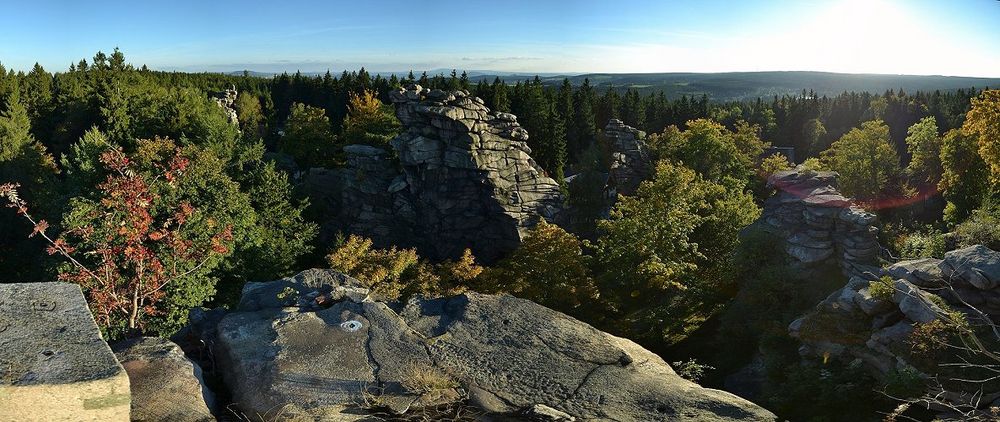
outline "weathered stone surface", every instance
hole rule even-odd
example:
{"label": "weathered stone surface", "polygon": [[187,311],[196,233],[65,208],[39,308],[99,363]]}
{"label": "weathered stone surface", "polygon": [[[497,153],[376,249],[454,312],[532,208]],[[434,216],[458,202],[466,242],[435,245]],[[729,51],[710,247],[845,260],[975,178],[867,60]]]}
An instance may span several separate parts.
{"label": "weathered stone surface", "polygon": [[525,142],[529,136],[510,113],[493,113],[478,99],[465,92],[431,91],[415,85],[389,93],[404,130],[390,142],[399,162],[374,146],[346,146],[347,167],[336,171],[316,169],[317,176],[305,175],[306,190],[321,203],[330,219],[321,234],[329,239],[338,231],[360,234],[373,239],[378,246],[396,245],[417,248],[421,255],[433,259],[456,258],[469,247],[480,261],[490,262],[517,247],[528,229],[543,219],[553,221],[562,210],[563,198],[558,184],[544,173],[530,156],[531,151]]}
{"label": "weathered stone surface", "polygon": [[652,160],[645,142],[645,132],[636,129],[626,125],[620,119],[610,119],[604,130],[604,134],[608,139],[612,157],[609,173],[609,185],[617,194],[631,195],[643,180],[647,179],[653,172]]}
{"label": "weathered stone surface", "polygon": [[355,302],[361,302],[365,300],[369,293],[367,289],[363,288],[358,280],[338,272],[318,269],[309,269],[294,276],[268,282],[248,282],[244,286],[238,307],[239,311],[255,311],[265,309],[289,307],[313,308],[321,305],[316,300],[322,296],[322,300],[337,301],[347,298]]}
{"label": "weathered stone surface", "polygon": [[238,114],[235,108],[235,104],[238,94],[238,92],[234,86],[230,88],[220,92],[213,93],[212,98],[220,108],[224,110],[231,124],[239,126]]}
{"label": "weathered stone surface", "polygon": [[80,289],[76,284],[54,283],[30,283],[0,284],[0,420],[21,421],[127,421],[129,417],[130,394],[128,376],[102,338]]}
{"label": "weathered stone surface", "polygon": [[527,419],[531,421],[544,422],[572,422],[576,421],[576,418],[566,413],[541,404],[537,404],[525,410],[522,415]]}
{"label": "weathered stone surface", "polygon": [[[678,376],[661,358],[626,339],[614,337],[563,314],[518,298],[470,293],[441,299],[413,299],[400,309],[382,302],[344,298],[325,307],[276,307],[237,311],[227,314],[218,325],[218,360],[239,409],[250,414],[282,409],[283,415],[346,421],[365,416],[358,404],[364,392],[378,391],[381,400],[399,411],[420,406],[426,396],[403,387],[413,369],[432,368],[457,382],[473,404],[486,411],[523,415],[525,409],[542,409],[555,417],[628,421],[669,420],[774,420],[773,414],[731,394],[703,388]],[[257,285],[246,290],[251,297],[263,294],[265,287]],[[312,286],[290,287],[306,297]],[[307,276],[276,281],[275,287]],[[325,280],[350,282],[332,275]],[[256,298],[247,302],[274,304]]]}
{"label": "weathered stone surface", "polygon": [[[906,368],[914,369],[909,361],[910,335],[921,324],[931,323],[951,311],[965,312],[969,318],[977,318],[978,312],[973,312],[965,304],[974,306],[994,321],[1000,320],[1000,301],[994,301],[1000,294],[1000,286],[992,284],[1000,261],[1000,253],[978,245],[948,252],[944,260],[928,258],[897,263],[881,271],[871,271],[866,278],[856,277],[817,306],[816,310],[798,319],[788,327],[789,333],[804,343],[801,351],[808,356],[842,358],[846,360],[861,359],[877,376],[884,377],[891,371]],[[890,276],[893,280],[888,296],[872,297],[872,282],[882,276]],[[841,300],[850,296],[859,312]],[[1000,391],[985,391],[984,398]]]}
{"label": "weathered stone surface", "polygon": [[875,234],[875,215],[853,206],[851,201],[839,194],[836,188],[837,173],[831,172],[815,172],[800,167],[793,170],[778,172],[769,178],[769,185],[777,190],[777,194],[766,200],[761,217],[753,226],[778,234],[785,240],[787,253],[801,268],[814,268],[827,263],[836,262],[847,277],[860,276],[867,268],[876,267],[879,249]]}
{"label": "weathered stone surface", "polygon": [[1000,252],[993,251],[982,245],[976,245],[948,252],[939,267],[946,280],[952,281],[961,280],[981,290],[991,290],[1000,285]]}
{"label": "weathered stone surface", "polygon": [[186,357],[180,347],[168,340],[150,337],[144,337],[123,342],[115,345],[116,356],[128,374],[131,387],[131,420],[136,421],[169,421],[178,422],[211,421],[215,420],[210,409],[214,406],[214,395],[204,384],[201,368]]}
{"label": "weathered stone surface", "polygon": [[943,279],[943,274],[940,268],[941,260],[933,258],[923,258],[921,259],[900,262],[892,265],[887,268],[888,274],[895,279],[905,279],[921,287],[941,287],[940,283]]}

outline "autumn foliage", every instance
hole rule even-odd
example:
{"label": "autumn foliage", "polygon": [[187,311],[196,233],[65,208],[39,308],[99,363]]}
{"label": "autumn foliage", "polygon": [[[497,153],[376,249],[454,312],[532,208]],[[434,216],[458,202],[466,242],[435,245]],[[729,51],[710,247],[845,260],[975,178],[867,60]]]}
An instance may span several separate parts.
{"label": "autumn foliage", "polygon": [[96,198],[89,200],[82,199],[73,203],[71,217],[64,222],[65,227],[60,235],[53,237],[47,233],[50,228],[47,221],[33,218],[25,201],[19,197],[16,184],[0,185],[0,194],[17,213],[32,223],[33,230],[28,237],[42,236],[49,242],[47,253],[64,257],[69,262],[60,268],[58,280],[81,284],[97,322],[112,337],[135,335],[164,313],[163,306],[168,293],[176,284],[189,283],[212,258],[228,254],[232,240],[232,227],[215,227],[210,236],[193,236],[189,226],[205,224],[198,210],[187,202],[171,205],[161,203],[161,197],[150,187],[154,183],[164,183],[169,188],[185,177],[188,162],[179,149],[167,159],[155,165],[156,172],[141,172],[119,148],[112,148],[100,155],[100,161],[108,174],[106,180],[97,186]]}

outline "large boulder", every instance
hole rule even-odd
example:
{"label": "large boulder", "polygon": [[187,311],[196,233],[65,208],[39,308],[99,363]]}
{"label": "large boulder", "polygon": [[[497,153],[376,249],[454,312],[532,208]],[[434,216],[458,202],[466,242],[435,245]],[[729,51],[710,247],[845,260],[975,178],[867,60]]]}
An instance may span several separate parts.
{"label": "large boulder", "polygon": [[383,302],[361,295],[343,295],[319,305],[310,298],[340,289],[357,290],[356,283],[332,271],[324,279],[313,270],[308,280],[324,280],[309,287],[287,285],[292,278],[252,285],[244,291],[247,297],[280,290],[286,293],[280,305],[261,308],[259,298],[244,300],[254,304],[227,314],[218,325],[216,356],[237,407],[247,414],[299,416],[337,420],[361,419],[373,402],[398,412],[431,404],[466,403],[486,412],[509,415],[537,413],[537,409],[570,418],[630,421],[667,420],[774,420],[773,414],[729,393],[703,388],[678,376],[661,358],[626,339],[611,336],[573,318],[531,302],[504,295],[465,294],[441,299],[414,299],[404,305]]}
{"label": "large boulder", "polygon": [[837,172],[817,172],[800,167],[792,170],[776,172],[768,180],[769,186],[777,192],[765,202],[761,217],[751,226],[776,234],[785,241],[785,250],[795,266],[802,269],[822,271],[828,263],[837,265],[848,278],[861,276],[866,272],[877,271],[879,248],[876,237],[875,216],[853,205],[851,200],[841,195],[837,189]]}
{"label": "large boulder", "polygon": [[125,341],[115,345],[116,356],[126,371],[130,380],[131,390],[131,420],[136,421],[152,421],[190,422],[211,421],[215,420],[210,409],[214,404],[214,394],[205,386],[200,367],[186,357],[180,347],[168,340],[152,337],[144,337]]}
{"label": "large boulder", "polygon": [[329,217],[321,233],[329,239],[338,231],[368,236],[379,246],[397,246],[416,247],[421,255],[433,259],[457,258],[469,247],[480,262],[492,262],[517,247],[528,230],[542,220],[554,221],[563,209],[563,197],[559,186],[532,158],[526,142],[528,134],[513,114],[491,112],[480,99],[464,91],[431,90],[414,85],[390,93],[397,117],[402,123],[402,132],[391,141],[392,155],[386,149],[357,145],[345,146],[346,167],[336,170],[311,170],[304,178],[304,186]]}
{"label": "large boulder", "polygon": [[620,119],[610,119],[604,130],[604,134],[608,139],[611,152],[611,162],[609,170],[609,184],[618,194],[631,195],[638,187],[641,182],[651,176],[653,169],[652,158],[649,153],[645,140],[646,133],[625,124]]}
{"label": "large boulder", "polygon": [[130,404],[129,378],[102,337],[78,284],[54,283],[39,283],[0,284],[0,420],[13,421],[128,421]]}
{"label": "large boulder", "polygon": [[964,282],[980,290],[991,290],[1000,285],[1000,252],[994,251],[982,245],[975,245],[947,252],[944,259],[939,266],[944,278],[950,282]]}
{"label": "large boulder", "polygon": [[[979,245],[947,252],[944,260],[926,258],[896,263],[883,270],[868,274],[864,277],[854,277],[841,289],[833,293],[813,310],[793,322],[788,328],[790,335],[799,339],[803,346],[800,350],[806,357],[828,359],[860,360],[878,377],[884,379],[899,370],[916,370],[931,376],[940,372],[941,364],[960,363],[967,356],[939,357],[934,363],[913,353],[913,341],[926,341],[926,334],[916,338],[911,336],[921,328],[936,330],[941,322],[949,320],[954,312],[964,313],[966,318],[974,324],[983,324],[982,318],[989,318],[995,323],[1000,320],[1000,286],[993,283],[1000,274],[1000,253]],[[1000,396],[996,388],[980,391],[964,391],[969,396],[993,397]],[[981,400],[984,407],[990,400]]]}

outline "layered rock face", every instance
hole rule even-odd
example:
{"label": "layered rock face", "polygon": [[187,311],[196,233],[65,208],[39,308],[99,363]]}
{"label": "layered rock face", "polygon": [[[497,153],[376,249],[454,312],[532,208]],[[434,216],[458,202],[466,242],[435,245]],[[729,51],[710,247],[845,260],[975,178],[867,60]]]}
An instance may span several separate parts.
{"label": "layered rock face", "polygon": [[605,128],[604,133],[610,144],[612,156],[609,172],[609,187],[613,188],[615,193],[627,195],[632,194],[641,182],[650,177],[653,171],[653,167],[645,141],[646,133],[626,125],[620,119],[611,119]]}
{"label": "layered rock face", "polygon": [[729,393],[703,388],[678,376],[662,359],[628,340],[611,336],[579,321],[526,300],[473,293],[438,299],[415,299],[402,306],[379,301],[349,277],[329,270],[308,270],[293,278],[246,285],[239,308],[217,320],[216,327],[202,331],[215,336],[215,354],[237,405],[247,414],[275,415],[333,420],[361,420],[372,403],[398,412],[441,403],[463,403],[494,414],[546,416],[553,420],[593,419],[627,421],[672,420],[774,420],[773,414]]}
{"label": "layered rock face", "polygon": [[235,103],[239,92],[233,87],[228,89],[220,92],[213,93],[212,98],[216,103],[216,104],[225,111],[229,119],[230,123],[239,126],[238,115],[235,109]]}
{"label": "layered rock face", "polygon": [[104,341],[92,316],[79,286],[66,283],[21,283],[17,284],[0,284],[0,420],[19,421],[128,421],[130,404],[129,379],[109,347]]}
{"label": "layered rock face", "polygon": [[564,204],[558,184],[535,163],[525,142],[529,136],[510,113],[491,113],[482,100],[462,91],[427,90],[416,85],[390,94],[404,129],[391,143],[395,153],[368,146],[354,145],[345,147],[347,168],[307,176],[307,186],[336,183],[337,187],[320,189],[319,201],[329,201],[337,229],[370,237],[379,245],[416,246],[423,256],[438,259],[459,257],[465,248],[470,248],[481,261],[490,262],[519,245],[524,232],[542,219],[554,220]]}
{"label": "layered rock face", "polygon": [[[805,356],[827,356],[860,359],[878,374],[885,375],[893,370],[914,369],[915,362],[911,361],[911,335],[918,326],[936,321],[949,310],[969,313],[970,309],[966,304],[973,306],[995,322],[1000,321],[1000,253],[979,245],[948,252],[943,260],[928,258],[897,263],[882,271],[851,278],[845,287],[834,292],[813,311],[794,321],[789,327],[790,333],[804,344],[800,351]],[[985,391],[977,400],[986,405],[1000,396],[998,391]],[[891,284],[875,280],[882,276],[889,276]],[[977,318],[976,313],[970,313],[970,318]]]}
{"label": "layered rock face", "polygon": [[203,422],[215,420],[210,409],[214,404],[214,396],[205,386],[200,367],[185,356],[180,347],[168,340],[150,337],[142,337],[114,345],[116,356],[128,374],[131,386],[131,420],[139,421]]}
{"label": "layered rock face", "polygon": [[768,185],[777,190],[777,194],[767,200],[760,218],[753,226],[779,234],[786,242],[786,253],[795,260],[796,266],[805,269],[814,268],[826,263],[836,263],[848,277],[859,276],[867,271],[877,270],[877,260],[879,249],[876,237],[875,215],[853,206],[850,200],[837,192],[836,172],[817,172],[798,168],[793,170],[778,172],[769,178]]}

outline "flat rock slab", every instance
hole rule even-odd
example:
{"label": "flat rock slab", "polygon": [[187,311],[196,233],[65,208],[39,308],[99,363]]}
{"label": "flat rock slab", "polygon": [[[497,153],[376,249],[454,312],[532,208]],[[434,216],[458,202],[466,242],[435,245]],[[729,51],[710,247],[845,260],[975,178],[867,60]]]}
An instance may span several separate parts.
{"label": "flat rock slab", "polygon": [[968,247],[947,252],[940,267],[945,277],[963,280],[981,290],[992,290],[1000,285],[1000,252],[994,251],[982,245],[974,245]]}
{"label": "flat rock slab", "polygon": [[146,337],[126,341],[115,345],[116,355],[128,374],[130,380],[132,401],[131,408],[131,417],[133,421],[151,421],[196,422],[215,420],[209,408],[214,402],[212,393],[204,386],[201,369],[186,357],[180,347],[168,340],[152,337]]}
{"label": "flat rock slab", "polygon": [[[229,313],[218,323],[216,356],[237,407],[248,415],[312,418],[322,420],[354,420],[366,416],[361,403],[374,397],[397,412],[416,407],[428,396],[412,389],[415,370],[438,373],[467,393],[470,401],[483,411],[514,415],[541,406],[581,420],[649,421],[654,420],[742,421],[774,421],[773,414],[735,395],[702,387],[677,375],[661,358],[626,339],[614,337],[566,315],[526,300],[505,296],[470,293],[441,299],[414,299],[404,306],[345,296],[327,308],[279,307]],[[245,288],[244,295],[253,296],[287,284],[290,279]],[[313,295],[304,285],[287,292],[306,297]],[[301,303],[290,296],[286,303]]]}
{"label": "flat rock slab", "polygon": [[79,286],[73,284],[52,282],[0,284],[0,420],[25,421],[129,421],[130,389],[128,376],[116,359],[110,348],[102,338]]}

